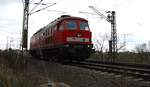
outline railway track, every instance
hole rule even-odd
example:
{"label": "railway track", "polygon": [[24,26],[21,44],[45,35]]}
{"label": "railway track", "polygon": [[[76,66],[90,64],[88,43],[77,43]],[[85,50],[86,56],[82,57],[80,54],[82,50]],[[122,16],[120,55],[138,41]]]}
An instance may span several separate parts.
{"label": "railway track", "polygon": [[111,73],[118,74],[116,75],[130,76],[134,78],[138,78],[139,80],[139,78],[143,80],[150,81],[150,65],[138,64],[121,63],[119,63],[106,62],[90,61],[85,61],[83,62],[73,62],[68,65],[70,65],[80,67],[89,69],[93,70],[106,72]]}

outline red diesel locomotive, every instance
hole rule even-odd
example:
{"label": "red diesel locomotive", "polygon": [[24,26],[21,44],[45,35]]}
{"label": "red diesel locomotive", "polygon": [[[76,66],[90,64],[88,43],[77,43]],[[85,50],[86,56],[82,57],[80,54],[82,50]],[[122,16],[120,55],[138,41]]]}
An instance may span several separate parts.
{"label": "red diesel locomotive", "polygon": [[82,61],[89,57],[92,51],[93,43],[92,45],[91,36],[92,34],[89,28],[88,22],[86,19],[78,17],[75,17],[67,15],[62,15],[61,17],[50,23],[39,30],[31,37],[30,42],[30,54],[36,58],[38,58],[41,56],[43,56],[43,58],[46,58],[59,61],[74,60]]}

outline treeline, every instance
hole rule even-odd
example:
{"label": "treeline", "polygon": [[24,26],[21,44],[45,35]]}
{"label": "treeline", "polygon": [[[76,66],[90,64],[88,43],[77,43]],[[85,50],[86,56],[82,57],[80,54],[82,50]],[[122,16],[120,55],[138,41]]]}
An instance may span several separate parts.
{"label": "treeline", "polygon": [[91,58],[92,58],[103,61],[110,61],[112,60],[116,62],[124,62],[137,63],[150,64],[150,43],[147,44],[146,43],[140,44],[135,47],[136,48],[131,51],[120,51],[119,49],[117,55],[115,59],[112,59],[110,55],[109,56],[109,52],[105,51],[107,52],[102,51],[104,50],[102,49],[101,48],[103,48],[105,47],[100,47],[100,48],[100,49],[101,50],[97,50],[94,54],[92,54]]}
{"label": "treeline", "polygon": [[116,58],[113,58],[113,60],[109,52],[109,48],[108,48],[109,46],[108,41],[110,40],[110,36],[107,34],[99,34],[99,36],[95,38],[94,39],[93,41],[94,45],[95,53],[92,54],[90,58],[103,61],[109,61],[124,62],[139,63],[150,64],[150,41],[149,41],[146,43],[139,44],[134,47],[133,46],[131,50],[131,48],[129,49],[127,48],[128,42],[125,41],[121,42],[119,36],[118,39],[117,50],[117,54]]}

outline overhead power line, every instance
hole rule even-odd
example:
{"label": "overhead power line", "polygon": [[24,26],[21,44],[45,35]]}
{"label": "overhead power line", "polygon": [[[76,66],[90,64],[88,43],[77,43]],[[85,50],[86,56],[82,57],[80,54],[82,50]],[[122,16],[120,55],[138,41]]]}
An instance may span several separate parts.
{"label": "overhead power line", "polygon": [[42,3],[38,4],[40,3],[29,3],[31,4],[42,5],[48,5],[44,3]]}
{"label": "overhead power line", "polygon": [[35,1],[33,0],[31,1],[29,2],[31,2]]}
{"label": "overhead power line", "polygon": [[101,18],[103,18],[109,22],[111,21],[104,15],[100,12],[93,6],[89,6],[89,8],[93,10],[98,16],[99,14]]}
{"label": "overhead power line", "polygon": [[80,13],[93,15],[97,15],[100,16],[97,14],[88,12],[80,11],[78,12]]}
{"label": "overhead power line", "polygon": [[32,4],[39,5],[37,4],[42,5],[48,5],[53,3],[39,3],[41,4],[37,3],[33,3],[31,2],[28,4]]}
{"label": "overhead power line", "polygon": [[46,9],[48,10],[46,11],[51,11],[60,13],[64,14],[68,12],[63,11],[53,10]]}
{"label": "overhead power line", "polygon": [[43,0],[42,0],[38,3],[37,4],[34,8],[33,6],[32,10],[28,13],[32,13],[33,9],[34,11],[35,9]]}
{"label": "overhead power line", "polygon": [[43,10],[56,4],[57,3],[53,3],[53,4],[47,6],[37,10],[34,12],[30,12],[29,15],[31,15],[35,13],[39,12]]}

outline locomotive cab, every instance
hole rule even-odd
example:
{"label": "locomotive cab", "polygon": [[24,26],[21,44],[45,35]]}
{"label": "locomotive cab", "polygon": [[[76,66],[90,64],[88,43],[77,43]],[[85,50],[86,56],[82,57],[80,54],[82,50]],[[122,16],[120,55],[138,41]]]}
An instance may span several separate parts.
{"label": "locomotive cab", "polygon": [[83,44],[90,44],[91,42],[91,32],[89,28],[88,23],[87,21],[83,20],[67,19],[69,20],[65,20],[61,22],[58,26],[59,26],[57,34],[59,32],[60,34],[60,31],[63,35],[63,37],[61,37],[65,40],[63,42],[68,44],[69,43],[74,43],[78,44],[76,43],[80,44],[78,43]]}
{"label": "locomotive cab", "polygon": [[59,41],[62,46],[63,44],[63,48],[60,50],[64,49],[62,50],[67,53],[67,55],[71,56],[70,58],[76,59],[79,60],[84,60],[80,57],[88,57],[91,52],[91,50],[93,46],[93,45],[91,41],[91,33],[88,23],[88,21],[82,19],[72,18],[70,19],[68,19],[64,20],[58,24],[58,30],[56,34],[57,40],[61,40],[56,42],[58,43]]}

